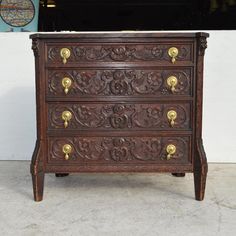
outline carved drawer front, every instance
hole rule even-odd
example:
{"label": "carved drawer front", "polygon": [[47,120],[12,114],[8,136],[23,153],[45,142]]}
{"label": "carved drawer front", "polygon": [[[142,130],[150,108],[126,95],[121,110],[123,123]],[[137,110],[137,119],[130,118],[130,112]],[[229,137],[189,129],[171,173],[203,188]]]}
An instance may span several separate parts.
{"label": "carved drawer front", "polygon": [[141,43],[102,43],[98,44],[86,43],[70,43],[52,44],[48,43],[46,51],[47,51],[47,61],[50,63],[57,63],[63,65],[79,62],[85,63],[92,62],[90,63],[99,62],[147,62],[154,61],[152,62],[164,61],[170,64],[178,63],[178,61],[193,61],[193,42],[180,43],[172,41],[174,42],[163,43],[165,42],[155,43],[147,43],[143,44]]}
{"label": "carved drawer front", "polygon": [[142,104],[128,103],[123,104],[95,103],[78,103],[68,104],[70,103],[56,104],[52,103],[48,104],[48,128],[51,130],[69,130],[73,129],[84,130],[134,130],[164,130],[187,129],[191,129],[190,114],[190,103],[184,103],[164,104],[166,103],[148,104],[144,103]]}
{"label": "carved drawer front", "polygon": [[153,136],[151,137],[77,137],[49,138],[48,143],[48,162],[51,163],[62,162],[65,164],[70,164],[77,163],[82,165],[93,164],[93,163],[106,165],[115,164],[132,164],[136,163],[145,164],[159,163],[164,165],[179,164],[186,164],[191,163],[190,146],[190,136],[176,137],[159,137]]}
{"label": "carved drawer front", "polygon": [[47,97],[61,97],[65,98],[78,97],[84,97],[125,96],[129,97],[131,96],[147,98],[148,97],[154,97],[179,95],[192,95],[193,73],[192,69],[183,67],[180,69],[176,67],[171,69],[96,69],[92,69],[56,70],[51,70],[47,71]]}

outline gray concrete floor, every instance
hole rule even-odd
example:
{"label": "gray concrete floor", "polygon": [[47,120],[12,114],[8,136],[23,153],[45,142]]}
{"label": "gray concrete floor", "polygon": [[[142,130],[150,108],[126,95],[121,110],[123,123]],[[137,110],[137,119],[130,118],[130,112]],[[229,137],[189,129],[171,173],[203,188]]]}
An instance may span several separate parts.
{"label": "gray concrete floor", "polygon": [[187,174],[185,178],[179,178],[173,177],[169,174],[145,174],[141,173],[133,174],[73,174],[68,177],[57,178],[52,174],[47,174],[45,179],[44,200],[38,203],[33,202],[31,178],[29,171],[29,161],[0,161],[0,236],[17,235],[31,236],[40,235],[86,235],[115,235],[136,236],[141,235],[150,236],[154,235],[169,236],[173,235],[178,236],[188,235],[197,236],[236,235],[236,164],[210,164],[208,176],[205,200],[201,202],[194,200],[193,179],[192,174]]}

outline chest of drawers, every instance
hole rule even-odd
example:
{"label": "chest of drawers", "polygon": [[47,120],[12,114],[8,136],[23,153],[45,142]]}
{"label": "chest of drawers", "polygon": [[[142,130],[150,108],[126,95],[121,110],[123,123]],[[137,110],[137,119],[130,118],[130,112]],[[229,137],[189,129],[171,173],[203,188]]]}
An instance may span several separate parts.
{"label": "chest of drawers", "polygon": [[43,196],[44,178],[45,173],[55,173],[58,177],[74,172],[169,172],[177,176],[183,176],[187,172],[192,172],[194,176],[195,196],[196,200],[203,200],[207,171],[207,162],[202,143],[202,96],[203,74],[203,60],[208,34],[204,33],[179,33],[137,32],[133,33],[116,32],[112,33],[42,34],[34,34],[30,36],[35,57],[36,77],[37,129],[37,140],[31,163],[31,171],[33,182],[34,197],[35,201],[41,201]]}

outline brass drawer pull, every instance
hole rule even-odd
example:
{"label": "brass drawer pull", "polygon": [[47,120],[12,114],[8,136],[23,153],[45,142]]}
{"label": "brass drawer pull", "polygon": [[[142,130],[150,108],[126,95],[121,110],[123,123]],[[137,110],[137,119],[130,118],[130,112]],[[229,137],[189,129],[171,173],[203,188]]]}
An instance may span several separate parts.
{"label": "brass drawer pull", "polygon": [[171,58],[172,63],[174,64],[176,62],[176,58],[178,55],[178,49],[175,47],[171,47],[170,49],[169,47],[168,54]]}
{"label": "brass drawer pull", "polygon": [[174,93],[176,90],[176,88],[175,88],[178,83],[178,81],[177,77],[173,76],[171,76],[167,78],[167,83],[170,88],[172,93]]}
{"label": "brass drawer pull", "polygon": [[68,123],[71,119],[72,117],[72,113],[69,111],[63,111],[61,118],[62,116],[62,120],[64,120],[64,127],[67,128],[68,127]]}
{"label": "brass drawer pull", "polygon": [[69,49],[67,48],[62,48],[60,51],[60,56],[61,56],[63,60],[63,64],[66,64],[67,63],[67,59],[70,57],[71,53]]}
{"label": "brass drawer pull", "polygon": [[64,89],[64,93],[67,94],[69,92],[69,88],[70,88],[72,84],[72,80],[70,78],[66,77],[65,76],[62,80],[62,85]]}
{"label": "brass drawer pull", "polygon": [[168,110],[167,117],[170,123],[171,127],[174,127],[175,121],[177,117],[177,112],[173,110],[170,110],[169,112]]}
{"label": "brass drawer pull", "polygon": [[68,144],[64,144],[66,145],[63,145],[62,150],[65,155],[65,157],[64,155],[65,160],[69,160],[70,156],[69,155],[72,151],[72,146]]}
{"label": "brass drawer pull", "polygon": [[176,150],[176,146],[172,144],[169,144],[166,148],[167,156],[167,160],[170,160],[173,155],[175,154]]}

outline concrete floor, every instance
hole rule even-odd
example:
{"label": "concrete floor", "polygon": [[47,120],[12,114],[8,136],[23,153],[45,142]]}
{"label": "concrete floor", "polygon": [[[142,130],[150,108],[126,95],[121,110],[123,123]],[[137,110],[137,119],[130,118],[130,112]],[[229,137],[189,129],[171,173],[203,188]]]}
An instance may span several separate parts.
{"label": "concrete floor", "polygon": [[179,178],[173,177],[169,174],[75,174],[62,178],[57,178],[52,174],[47,174],[45,179],[44,200],[39,203],[33,202],[31,179],[28,161],[0,161],[0,235],[6,236],[11,235],[23,236],[47,235],[54,236],[80,235],[84,236],[91,235],[98,235],[147,236],[157,235],[166,236],[190,236],[219,236],[236,235],[236,164],[210,164],[205,199],[202,203],[194,200],[193,181],[192,174],[187,174],[185,178]]}

